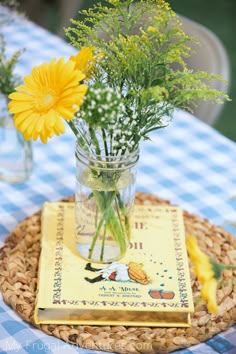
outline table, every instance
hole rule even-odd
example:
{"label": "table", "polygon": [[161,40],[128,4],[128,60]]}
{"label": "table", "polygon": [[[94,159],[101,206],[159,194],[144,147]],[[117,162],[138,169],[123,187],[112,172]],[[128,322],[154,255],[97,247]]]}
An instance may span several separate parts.
{"label": "table", "polygon": [[[223,226],[232,233],[236,233],[236,229],[230,222],[236,221],[236,170],[235,166],[236,156],[236,145],[213,129],[186,112],[176,109],[173,120],[167,128],[152,133],[152,141],[141,143],[141,156],[138,167],[137,190],[153,193],[172,202],[191,212],[207,218],[213,223]],[[0,247],[7,235],[21,220],[39,210],[45,201],[55,201],[74,193],[75,177],[74,138],[71,131],[67,130],[64,135],[51,139],[45,146],[40,142],[33,143],[34,159],[34,167],[32,175],[26,182],[15,184],[0,183]],[[76,51],[62,40],[27,20],[18,16],[12,15],[11,22],[2,29],[8,44],[7,50],[9,54],[22,47],[26,48],[17,67],[17,72],[22,76],[29,73],[32,67],[45,61],[49,61],[54,57],[69,56]],[[54,337],[50,337],[21,320],[15,312],[3,302],[0,296],[0,354],[25,353],[78,353],[89,354],[102,353],[76,347],[68,344]],[[219,353],[236,354],[236,325],[227,331],[211,339],[206,342],[177,352],[181,354],[202,353]],[[0,17],[4,12],[0,6]]]}

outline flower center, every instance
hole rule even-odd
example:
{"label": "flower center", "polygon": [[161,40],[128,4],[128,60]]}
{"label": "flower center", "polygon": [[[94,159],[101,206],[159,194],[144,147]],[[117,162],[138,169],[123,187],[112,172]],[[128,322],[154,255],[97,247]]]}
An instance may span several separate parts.
{"label": "flower center", "polygon": [[53,98],[52,94],[47,94],[44,98],[44,103],[47,105],[51,103],[53,99]]}
{"label": "flower center", "polygon": [[40,112],[47,112],[55,103],[56,99],[56,95],[52,92],[47,92],[37,97],[36,102],[35,102],[37,110]]}

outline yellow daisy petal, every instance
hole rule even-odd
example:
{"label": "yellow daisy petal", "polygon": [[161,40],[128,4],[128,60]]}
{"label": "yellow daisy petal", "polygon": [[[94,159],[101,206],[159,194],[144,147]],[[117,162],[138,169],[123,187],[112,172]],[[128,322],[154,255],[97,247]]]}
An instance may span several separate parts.
{"label": "yellow daisy petal", "polygon": [[33,120],[32,117],[29,118],[31,119],[26,119],[21,122],[21,123],[17,125],[17,127],[23,134],[28,131],[28,129],[30,125],[35,126],[35,117]]}
{"label": "yellow daisy petal", "polygon": [[42,142],[42,143],[46,144],[48,139],[48,135],[46,134],[40,133],[40,135],[39,135]]}
{"label": "yellow daisy petal", "polygon": [[13,101],[10,102],[8,106],[9,110],[9,113],[13,114],[15,113],[19,113],[23,111],[26,111],[32,108],[32,105],[30,101],[18,101],[18,100],[13,103]]}
{"label": "yellow daisy petal", "polygon": [[34,141],[38,139],[39,135],[39,131],[38,133],[37,129],[36,127],[32,134],[32,136],[31,136]]}
{"label": "yellow daisy petal", "polygon": [[45,120],[47,123],[47,125],[45,126],[52,127],[55,125],[56,121],[56,112],[52,109],[50,110],[49,110],[45,116]]}
{"label": "yellow daisy petal", "polygon": [[37,123],[37,121],[35,121],[34,124],[32,124],[28,125],[27,129],[24,130],[24,137],[27,139],[25,140],[29,140],[32,136],[33,131],[35,130],[35,126]]}
{"label": "yellow daisy petal", "polygon": [[9,97],[9,98],[20,101],[28,101],[29,99],[28,95],[24,93],[18,92],[14,92],[10,94]]}
{"label": "yellow daisy petal", "polygon": [[62,117],[67,120],[69,120],[73,118],[75,111],[75,110],[72,112],[67,108],[64,106],[58,106],[57,110],[61,117]]}
{"label": "yellow daisy petal", "polygon": [[54,126],[54,130],[57,135],[62,134],[60,133],[64,133],[65,129],[65,127],[61,119],[57,119],[56,125]]}
{"label": "yellow daisy petal", "polygon": [[35,127],[35,133],[38,133],[44,129],[44,117],[42,116],[41,115],[37,121],[37,125]]}

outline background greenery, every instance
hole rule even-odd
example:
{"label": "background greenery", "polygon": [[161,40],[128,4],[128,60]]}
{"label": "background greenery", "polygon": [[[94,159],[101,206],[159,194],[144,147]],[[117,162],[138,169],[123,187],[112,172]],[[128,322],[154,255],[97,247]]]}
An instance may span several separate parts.
{"label": "background greenery", "polygon": [[[223,134],[236,142],[236,80],[233,78],[236,78],[236,42],[235,38],[236,28],[236,22],[235,18],[236,14],[236,0],[175,0],[168,0],[174,11],[200,23],[212,30],[221,40],[228,54],[231,68],[231,77],[229,94],[232,100],[232,101],[226,103],[222,112],[214,126],[218,130]],[[54,32],[58,32],[58,14],[56,4],[50,7],[49,15],[48,28]],[[87,8],[98,0],[83,0],[81,8]],[[76,13],[74,17],[78,17]]]}
{"label": "background greenery", "polygon": [[178,0],[171,0],[169,1],[174,11],[198,22],[204,25],[213,31],[221,40],[228,54],[231,68],[231,77],[229,94],[232,100],[231,102],[226,103],[223,110],[214,127],[226,136],[235,141],[236,141],[236,73],[236,42],[235,38],[236,28],[236,1],[234,0]]}

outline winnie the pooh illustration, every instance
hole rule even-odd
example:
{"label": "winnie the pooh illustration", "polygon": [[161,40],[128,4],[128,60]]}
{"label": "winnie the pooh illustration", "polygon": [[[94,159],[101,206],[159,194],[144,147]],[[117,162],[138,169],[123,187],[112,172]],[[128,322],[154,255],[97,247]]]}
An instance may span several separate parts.
{"label": "winnie the pooh illustration", "polygon": [[134,281],[142,284],[146,284],[150,283],[151,280],[142,268],[143,268],[143,264],[141,263],[134,262],[130,262],[127,264],[128,268],[128,272],[130,279]]}
{"label": "winnie the pooh illustration", "polygon": [[95,283],[102,280],[125,281],[133,281],[142,284],[146,284],[150,283],[150,279],[142,268],[144,264],[135,262],[130,262],[126,265],[118,262],[115,262],[103,268],[95,268],[89,263],[86,264],[85,269],[92,272],[96,272],[98,274],[96,277],[92,278],[85,277],[85,280],[91,283]]}

